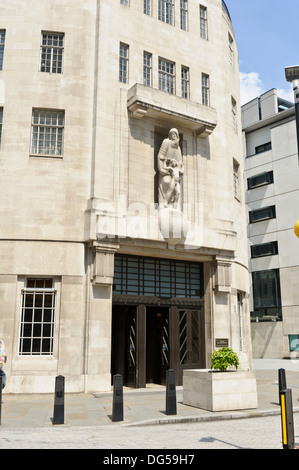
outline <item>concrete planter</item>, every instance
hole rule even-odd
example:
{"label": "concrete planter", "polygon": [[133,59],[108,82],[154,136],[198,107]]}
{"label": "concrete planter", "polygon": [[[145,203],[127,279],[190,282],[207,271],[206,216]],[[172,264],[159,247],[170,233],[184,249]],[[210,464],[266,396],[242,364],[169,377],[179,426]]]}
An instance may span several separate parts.
{"label": "concrete planter", "polygon": [[185,370],[183,374],[183,402],[184,404],[200,408],[210,411],[223,411],[252,409],[257,408],[257,392],[256,379],[254,373],[250,371],[234,371],[220,372],[212,371],[208,369],[202,370]]}

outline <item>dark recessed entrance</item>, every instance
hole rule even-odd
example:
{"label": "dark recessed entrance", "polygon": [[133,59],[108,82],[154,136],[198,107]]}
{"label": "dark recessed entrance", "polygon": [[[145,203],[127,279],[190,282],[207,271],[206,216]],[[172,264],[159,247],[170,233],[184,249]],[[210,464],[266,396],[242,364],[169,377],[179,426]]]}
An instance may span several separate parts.
{"label": "dark recessed entrance", "polygon": [[126,255],[115,255],[114,266],[112,328],[111,374],[121,374],[125,385],[138,388],[145,387],[147,383],[166,384],[166,370],[175,369],[177,386],[182,384],[183,370],[187,368],[205,368],[205,339],[203,299],[203,267],[201,263]]}
{"label": "dark recessed entrance", "polygon": [[146,383],[161,384],[166,385],[166,372],[169,368],[169,308],[148,307],[146,310]]}
{"label": "dark recessed entrance", "polygon": [[114,305],[112,313],[112,334],[111,367],[112,381],[115,374],[122,374],[125,386],[137,388],[142,388],[151,383],[165,385],[166,381],[166,371],[174,368],[176,376],[176,385],[182,385],[183,369],[194,368],[205,368],[204,321],[202,305],[192,309],[175,307],[147,306],[143,304],[134,306],[120,305]]}

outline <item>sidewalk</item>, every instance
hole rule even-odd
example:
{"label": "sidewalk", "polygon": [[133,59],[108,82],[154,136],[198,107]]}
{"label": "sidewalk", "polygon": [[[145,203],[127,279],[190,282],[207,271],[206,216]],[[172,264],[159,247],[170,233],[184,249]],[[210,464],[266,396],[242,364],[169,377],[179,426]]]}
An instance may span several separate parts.
{"label": "sidewalk", "polygon": [[[258,399],[258,408],[253,410],[219,412],[210,412],[182,404],[183,392],[183,387],[176,387],[177,407],[177,414],[173,416],[166,416],[165,411],[165,386],[150,386],[144,389],[130,389],[125,387],[123,395],[124,401],[124,420],[118,423],[112,422],[112,392],[88,394],[65,394],[65,424],[55,426],[93,426],[114,425],[131,426],[161,424],[173,422],[193,422],[244,418],[280,414],[278,390],[278,369],[285,368],[286,374],[287,388],[292,389],[293,399],[293,412],[299,412],[299,403],[297,399],[299,395],[299,362],[287,360],[254,360],[254,371],[257,379]],[[1,428],[30,428],[53,427],[52,421],[54,406],[54,394],[22,395],[12,395],[3,393],[2,400]]]}

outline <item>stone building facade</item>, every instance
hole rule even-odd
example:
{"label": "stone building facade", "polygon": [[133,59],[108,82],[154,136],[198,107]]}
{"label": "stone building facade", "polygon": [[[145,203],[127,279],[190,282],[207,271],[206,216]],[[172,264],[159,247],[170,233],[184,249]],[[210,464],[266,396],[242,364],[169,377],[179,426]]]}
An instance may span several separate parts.
{"label": "stone building facade", "polygon": [[209,368],[212,351],[226,344],[238,352],[242,369],[251,369],[249,285],[245,203],[243,193],[242,129],[240,116],[238,57],[233,28],[225,3],[220,0],[183,1],[173,0],[51,0],[47,2],[3,0],[0,6],[0,58],[1,164],[0,307],[0,335],[5,342],[7,354],[7,392],[16,393],[48,392],[53,390],[55,375],[65,375],[66,390],[72,392],[110,390],[113,374],[122,373],[126,385],[144,388],[148,382],[164,383],[167,368],[175,369],[177,383],[182,383],[183,370],[187,368]]}

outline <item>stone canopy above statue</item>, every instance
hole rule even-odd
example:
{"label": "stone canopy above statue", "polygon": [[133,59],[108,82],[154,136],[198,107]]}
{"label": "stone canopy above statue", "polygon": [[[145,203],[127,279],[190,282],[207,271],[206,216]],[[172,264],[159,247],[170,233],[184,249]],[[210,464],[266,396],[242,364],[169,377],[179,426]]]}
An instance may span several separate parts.
{"label": "stone canopy above statue", "polygon": [[137,119],[141,119],[146,116],[154,119],[165,120],[170,123],[172,122],[175,124],[194,131],[199,137],[204,138],[208,137],[214,130],[217,124],[217,117],[216,110],[208,106],[204,105],[155,89],[136,83],[133,87],[128,90],[127,106],[132,118]]}

